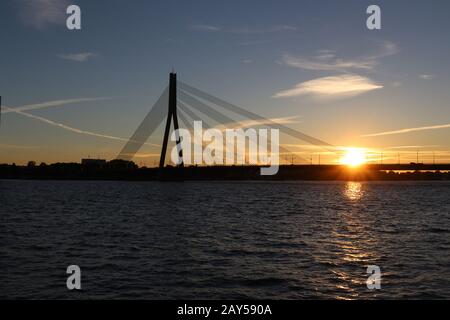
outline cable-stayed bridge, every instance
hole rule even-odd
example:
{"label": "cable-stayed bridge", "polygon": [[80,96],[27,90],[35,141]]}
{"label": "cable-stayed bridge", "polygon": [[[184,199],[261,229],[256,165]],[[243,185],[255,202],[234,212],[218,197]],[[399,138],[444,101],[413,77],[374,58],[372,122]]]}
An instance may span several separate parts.
{"label": "cable-stayed bridge", "polygon": [[[130,138],[118,137],[83,130],[75,128],[24,112],[21,108],[14,109],[2,105],[2,96],[0,96],[0,122],[3,113],[13,112],[31,118],[77,133],[123,141],[127,141],[116,158],[129,161],[139,156],[138,152],[144,145],[162,146],[160,156],[159,166],[163,167],[165,163],[169,135],[172,124],[174,129],[183,128],[192,131],[194,121],[201,120],[204,128],[231,127],[244,128],[263,126],[278,129],[285,137],[295,140],[292,144],[279,144],[280,158],[284,158],[284,164],[294,164],[294,154],[295,156],[295,164],[335,164],[340,163],[340,158],[345,150],[317,138],[296,130],[281,122],[267,118],[207,93],[188,84],[177,80],[176,74],[171,72],[169,84]],[[421,165],[426,164],[427,168],[415,166],[420,170],[448,170],[449,153],[443,152],[428,151],[397,152],[386,150],[381,151],[366,151],[366,163],[381,170],[412,170],[412,165]],[[161,144],[148,144],[148,140],[157,130],[165,122],[164,138]],[[306,152],[296,152],[287,148],[311,148]],[[303,154],[312,155],[307,160],[298,155]],[[321,163],[320,155],[324,156]],[[335,160],[330,162],[326,158]],[[183,151],[179,150],[181,157]],[[301,140],[304,144],[298,144]],[[315,158],[313,163],[313,153]]]}
{"label": "cable-stayed bridge", "polygon": [[[171,124],[173,122],[174,131],[181,127],[191,130],[193,127],[193,121],[202,121],[204,128],[213,128],[213,123],[216,125],[235,125],[246,121],[256,125],[266,125],[273,129],[278,129],[282,133],[317,147],[334,152],[335,148],[330,144],[324,141],[252,112],[214,96],[183,82],[177,81],[176,73],[171,73],[169,84],[141,123],[117,156],[118,159],[127,160],[131,160],[160,125],[166,120],[164,135],[162,146],[159,167],[164,166]],[[280,146],[281,153],[292,153],[287,149]],[[181,158],[183,150],[179,150]],[[177,146],[179,141],[177,137]],[[303,161],[307,162],[304,158]]]}

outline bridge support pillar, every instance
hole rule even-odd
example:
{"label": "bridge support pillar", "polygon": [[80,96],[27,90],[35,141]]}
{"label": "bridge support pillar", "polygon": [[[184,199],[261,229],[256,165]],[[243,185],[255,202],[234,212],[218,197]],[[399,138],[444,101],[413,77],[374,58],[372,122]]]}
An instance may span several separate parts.
{"label": "bridge support pillar", "polygon": [[[171,124],[171,120],[173,119],[174,125],[174,130],[177,132],[179,128],[177,114],[177,86],[176,73],[170,73],[169,92],[168,107],[168,111],[163,142],[160,159],[159,167],[160,169],[164,168],[165,159],[169,137]],[[180,136],[176,132],[176,142],[178,149],[178,153],[181,160],[180,167],[183,167],[183,156],[180,141]]]}

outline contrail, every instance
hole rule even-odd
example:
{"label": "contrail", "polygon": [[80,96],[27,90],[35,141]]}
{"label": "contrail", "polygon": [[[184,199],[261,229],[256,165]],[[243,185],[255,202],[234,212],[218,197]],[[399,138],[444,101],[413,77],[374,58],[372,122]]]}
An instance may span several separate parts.
{"label": "contrail", "polygon": [[404,146],[395,146],[383,148],[386,149],[414,149],[429,148],[433,148],[440,147],[440,145],[408,145]]}
{"label": "contrail", "polygon": [[418,131],[431,130],[447,128],[450,128],[450,124],[442,124],[444,125],[424,126],[422,127],[408,128],[392,131],[391,131],[376,133],[361,135],[361,137],[371,137],[389,135],[406,133]]}
{"label": "contrail", "polygon": [[83,102],[98,101],[111,99],[111,97],[97,97],[93,98],[83,98],[73,99],[59,100],[44,102],[36,104],[25,105],[23,106],[13,108],[9,108],[5,110],[2,110],[1,113],[7,113],[19,111],[26,111],[45,108],[50,107],[59,106],[76,103]]}
{"label": "contrail", "polygon": [[[99,133],[84,130],[76,128],[60,123],[38,116],[22,111],[17,110],[17,108],[11,108],[4,106],[2,107],[6,109],[5,111],[13,112],[30,118],[35,119],[54,126],[73,132],[86,135],[109,139],[119,141],[129,141],[129,139],[127,138],[118,137]],[[142,143],[146,145],[160,147],[160,145],[148,143]]]}

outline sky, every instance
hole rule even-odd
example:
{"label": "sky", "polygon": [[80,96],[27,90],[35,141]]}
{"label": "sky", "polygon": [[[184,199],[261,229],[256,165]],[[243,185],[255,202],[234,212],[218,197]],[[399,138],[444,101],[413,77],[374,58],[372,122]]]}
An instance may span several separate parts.
{"label": "sky", "polygon": [[[366,148],[375,154],[383,153],[387,161],[396,159],[399,152],[405,162],[416,158],[417,150],[426,162],[435,151],[438,161],[450,161],[450,40],[450,4],[447,0],[415,1],[408,0],[382,1],[349,0],[345,1],[318,0],[312,1],[166,1],[4,0],[0,4],[0,93],[3,105],[0,132],[0,163],[55,162],[79,162],[82,157],[114,159],[168,84],[168,72],[174,68],[180,80],[268,118],[291,119],[289,126],[341,148],[354,147]],[[153,165],[157,158],[162,137],[162,129],[153,135],[134,160],[139,164]],[[321,152],[301,141],[285,138],[281,141],[304,158],[315,157]],[[67,30],[65,9],[73,3],[81,8],[81,30]],[[366,27],[367,7],[376,3],[381,9],[381,30],[370,30]]]}

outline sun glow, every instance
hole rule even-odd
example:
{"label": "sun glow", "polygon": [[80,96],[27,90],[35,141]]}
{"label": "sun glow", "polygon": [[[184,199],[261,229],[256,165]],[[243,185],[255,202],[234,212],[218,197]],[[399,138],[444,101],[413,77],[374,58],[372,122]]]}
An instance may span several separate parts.
{"label": "sun glow", "polygon": [[340,161],[341,163],[349,166],[354,167],[364,164],[366,161],[366,154],[364,149],[356,148],[350,148],[346,149],[346,152]]}

